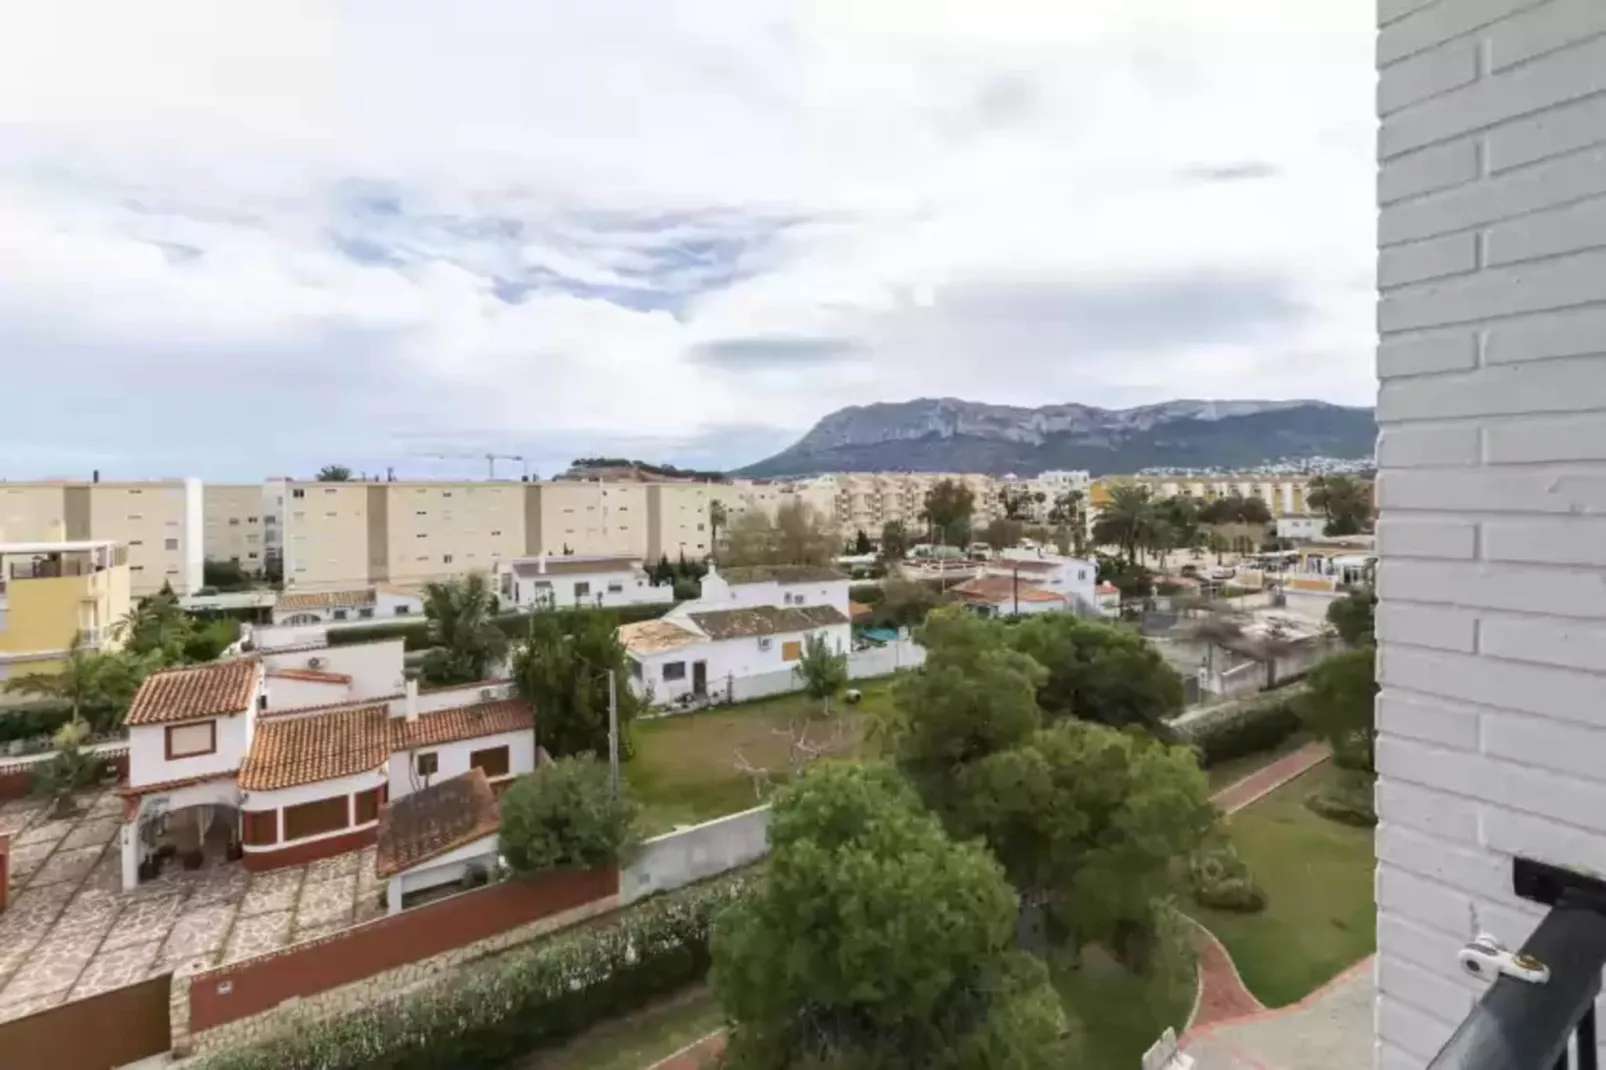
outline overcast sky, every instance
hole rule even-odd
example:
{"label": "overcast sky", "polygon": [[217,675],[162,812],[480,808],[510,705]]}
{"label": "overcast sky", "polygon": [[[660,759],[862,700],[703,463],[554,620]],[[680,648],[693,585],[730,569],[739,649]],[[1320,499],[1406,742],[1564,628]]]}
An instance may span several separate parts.
{"label": "overcast sky", "polygon": [[1278,0],[584,0],[148,0],[0,1],[0,478],[106,473],[252,479],[337,461],[409,475],[478,475],[484,462],[427,459],[426,453],[525,453],[542,473],[578,454],[619,453],[711,466],[746,463],[784,446],[826,412],[848,404],[940,395],[1027,406],[1069,401],[1116,407],[1182,397],[1305,397],[1372,402],[1373,72],[1369,5]]}

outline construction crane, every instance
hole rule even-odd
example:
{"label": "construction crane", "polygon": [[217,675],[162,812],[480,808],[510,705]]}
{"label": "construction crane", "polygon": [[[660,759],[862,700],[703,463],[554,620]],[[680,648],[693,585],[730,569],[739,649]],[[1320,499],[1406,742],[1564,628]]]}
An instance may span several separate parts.
{"label": "construction crane", "polygon": [[487,464],[488,479],[492,480],[496,479],[495,465],[498,460],[511,461],[519,461],[522,467],[522,477],[527,481],[529,476],[528,460],[523,455],[513,455],[497,454],[488,452],[483,454],[463,453],[429,453],[420,455],[432,459],[469,460],[485,460]]}

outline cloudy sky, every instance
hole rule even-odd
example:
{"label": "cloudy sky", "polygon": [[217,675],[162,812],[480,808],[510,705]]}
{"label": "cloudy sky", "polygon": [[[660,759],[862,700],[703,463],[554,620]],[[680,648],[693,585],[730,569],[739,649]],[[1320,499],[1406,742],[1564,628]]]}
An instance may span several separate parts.
{"label": "cloudy sky", "polygon": [[543,474],[577,454],[620,453],[694,464],[740,464],[775,451],[828,411],[849,404],[945,395],[998,403],[1132,405],[1178,397],[1305,397],[1371,402],[1372,73],[1369,5],[1258,0],[596,0],[232,0],[0,0],[0,478],[106,473],[253,479],[269,473],[305,474],[326,460],[414,475],[478,475],[484,463],[428,454],[524,453]]}

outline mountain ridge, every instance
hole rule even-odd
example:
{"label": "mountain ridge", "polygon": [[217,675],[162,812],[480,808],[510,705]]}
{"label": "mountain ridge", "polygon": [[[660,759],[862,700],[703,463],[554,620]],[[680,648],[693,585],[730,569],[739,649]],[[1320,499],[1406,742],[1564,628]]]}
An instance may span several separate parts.
{"label": "mountain ridge", "polygon": [[904,402],[881,402],[844,408],[826,415],[793,446],[738,471],[750,477],[794,477],[841,471],[955,471],[1027,475],[1050,469],[1087,469],[1097,476],[1159,466],[1245,468],[1289,457],[1315,456],[1354,459],[1371,457],[1376,440],[1375,410],[1315,400],[1181,399],[1120,410],[1066,402],[1034,408],[973,402],[955,398],[920,398]]}

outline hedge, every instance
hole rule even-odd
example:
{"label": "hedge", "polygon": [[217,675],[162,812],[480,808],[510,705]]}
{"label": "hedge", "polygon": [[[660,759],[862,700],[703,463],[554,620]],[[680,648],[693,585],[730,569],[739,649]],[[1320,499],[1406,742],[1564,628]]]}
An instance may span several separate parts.
{"label": "hedge", "polygon": [[63,704],[42,702],[0,707],[0,743],[51,736],[72,717],[71,707]]}
{"label": "hedge", "polygon": [[[403,637],[406,651],[423,651],[431,648],[428,619],[420,617],[404,621],[392,621],[375,624],[328,629],[328,641],[331,646],[355,644]],[[672,607],[671,603],[631,605],[604,609],[582,608],[579,612],[612,614],[621,624],[659,618]],[[510,638],[521,638],[527,633],[530,612],[500,614],[493,621]]]}
{"label": "hedge", "polygon": [[740,872],[646,901],[611,918],[498,957],[430,988],[341,1017],[301,1023],[263,1043],[212,1055],[197,1064],[200,1070],[498,1070],[518,1058],[561,1043],[595,1024],[624,1015],[704,979],[710,967],[710,933],[716,915],[743,892],[748,877]]}
{"label": "hedge", "polygon": [[1193,746],[1199,753],[1201,765],[1207,768],[1219,762],[1265,751],[1277,747],[1299,731],[1302,725],[1297,706],[1302,687],[1291,687],[1216,710],[1209,711],[1187,724],[1172,728],[1178,742]]}

